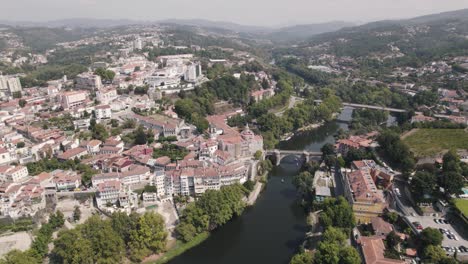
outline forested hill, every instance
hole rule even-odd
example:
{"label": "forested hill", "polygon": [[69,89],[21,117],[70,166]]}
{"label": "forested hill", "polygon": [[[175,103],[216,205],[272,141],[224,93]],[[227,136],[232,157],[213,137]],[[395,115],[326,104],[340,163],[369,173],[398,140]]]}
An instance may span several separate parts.
{"label": "forested hill", "polygon": [[453,55],[462,54],[468,52],[468,9],[426,16],[406,20],[390,21],[380,21],[371,23],[356,27],[348,27],[335,32],[316,35],[309,40],[302,43],[301,47],[312,49],[315,47],[320,47],[319,51],[323,53],[325,48],[327,52],[340,56],[362,57],[376,54],[379,55],[395,55],[397,52],[407,56],[416,56],[422,59],[431,59],[444,56],[448,54]]}

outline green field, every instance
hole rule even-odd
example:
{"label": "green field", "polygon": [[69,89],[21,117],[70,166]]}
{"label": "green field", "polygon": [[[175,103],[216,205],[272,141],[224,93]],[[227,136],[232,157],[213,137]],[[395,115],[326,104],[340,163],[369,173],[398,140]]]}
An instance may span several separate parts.
{"label": "green field", "polygon": [[468,218],[468,200],[460,199],[455,199],[455,206],[462,212],[464,216]]}
{"label": "green field", "polygon": [[426,157],[435,155],[451,149],[468,149],[468,132],[462,129],[419,129],[404,139],[403,141],[408,144],[411,149],[416,156],[417,157]]}

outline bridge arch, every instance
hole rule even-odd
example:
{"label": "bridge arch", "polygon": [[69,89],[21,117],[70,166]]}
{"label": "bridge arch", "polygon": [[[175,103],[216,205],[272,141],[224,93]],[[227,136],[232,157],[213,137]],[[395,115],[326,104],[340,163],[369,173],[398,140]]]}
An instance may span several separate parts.
{"label": "bridge arch", "polygon": [[312,159],[316,159],[322,156],[322,153],[320,152],[297,151],[293,150],[280,150],[277,149],[273,150],[267,150],[265,154],[265,158],[267,158],[271,160],[274,165],[278,166],[284,158],[292,156],[299,157],[301,163],[305,163],[310,161]]}

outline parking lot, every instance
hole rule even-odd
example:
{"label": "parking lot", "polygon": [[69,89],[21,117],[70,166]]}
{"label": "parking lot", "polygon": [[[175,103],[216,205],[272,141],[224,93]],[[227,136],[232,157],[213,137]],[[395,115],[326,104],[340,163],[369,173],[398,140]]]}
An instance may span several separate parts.
{"label": "parking lot", "polygon": [[[443,229],[444,233],[443,236],[444,238],[442,242],[442,247],[454,247],[458,248],[462,246],[468,247],[468,241],[449,223],[442,223],[434,221],[434,219],[445,219],[444,217],[422,216],[415,215],[417,216],[408,216],[408,219],[412,222],[419,222],[423,229],[429,227],[434,228],[438,230]],[[457,255],[468,255],[468,253],[464,252],[458,252]],[[454,253],[446,250],[448,254],[449,253],[453,254]],[[452,235],[452,240],[447,236]]]}

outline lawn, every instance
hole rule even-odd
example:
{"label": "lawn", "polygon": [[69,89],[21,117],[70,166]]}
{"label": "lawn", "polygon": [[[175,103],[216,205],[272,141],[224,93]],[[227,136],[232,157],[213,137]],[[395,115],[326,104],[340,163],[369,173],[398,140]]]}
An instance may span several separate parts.
{"label": "lawn", "polygon": [[417,157],[427,157],[436,155],[450,149],[468,149],[468,132],[462,129],[420,129],[412,133],[403,139],[404,142],[407,143],[413,152]]}
{"label": "lawn", "polygon": [[200,234],[193,238],[190,242],[186,243],[180,242],[182,241],[177,241],[175,246],[164,254],[161,258],[156,261],[150,263],[157,264],[164,264],[168,262],[174,258],[182,254],[186,251],[200,244],[208,238],[210,234],[209,232],[205,232]]}
{"label": "lawn", "polygon": [[462,199],[455,199],[455,206],[461,211],[464,216],[468,218],[468,200]]}

